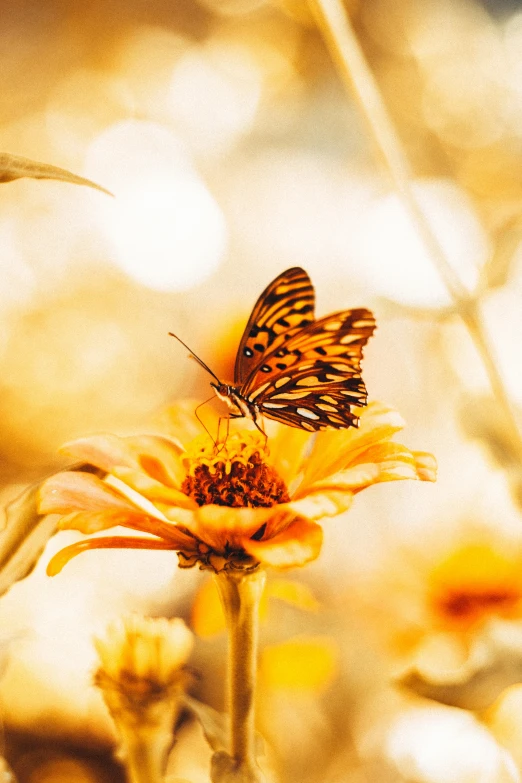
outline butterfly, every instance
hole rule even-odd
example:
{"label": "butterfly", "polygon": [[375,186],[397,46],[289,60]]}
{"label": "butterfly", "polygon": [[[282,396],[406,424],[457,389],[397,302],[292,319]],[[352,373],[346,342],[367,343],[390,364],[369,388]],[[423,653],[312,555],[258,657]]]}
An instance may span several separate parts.
{"label": "butterfly", "polygon": [[195,355],[195,359],[217,380],[210,383],[218,397],[228,405],[231,418],[250,418],[264,435],[260,422],[263,416],[288,425],[310,431],[322,430],[329,427],[339,429],[358,426],[358,417],[352,408],[366,406],[367,392],[361,374],[362,350],[376,327],[374,315],[365,308],[340,311],[316,321],[314,314],[315,298],[313,284],[303,268],[293,267],[282,273],[271,282],[257,300],[240,342],[235,361],[234,384],[224,383]]}

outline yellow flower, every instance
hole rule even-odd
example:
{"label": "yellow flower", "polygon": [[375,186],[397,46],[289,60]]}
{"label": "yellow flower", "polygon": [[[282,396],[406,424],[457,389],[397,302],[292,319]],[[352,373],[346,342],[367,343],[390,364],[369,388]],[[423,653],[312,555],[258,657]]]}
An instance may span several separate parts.
{"label": "yellow flower", "polygon": [[139,702],[142,709],[152,702],[157,702],[162,693],[169,694],[174,690],[180,689],[186,682],[185,665],[193,648],[193,636],[182,619],[144,618],[137,615],[132,615],[123,619],[116,620],[107,629],[105,637],[95,638],[94,642],[100,662],[100,666],[95,677],[96,683],[105,690],[120,693],[120,700],[126,699],[135,706]]}
{"label": "yellow flower", "polygon": [[[497,623],[521,622],[522,618],[522,547],[520,541],[506,540],[497,530],[472,524],[449,539],[411,542],[404,548],[388,549],[385,562],[380,564],[378,573],[364,576],[360,585],[361,599],[366,608],[365,617],[374,617],[377,627],[388,641],[392,651],[408,666],[414,661],[426,671],[454,671],[474,661],[473,655],[488,638],[488,645],[494,645],[492,634]],[[349,598],[353,601],[353,589]]]}
{"label": "yellow flower", "polygon": [[185,666],[193,647],[193,636],[181,619],[145,618],[134,615],[114,622],[107,629],[105,637],[94,640],[100,663],[93,680],[101,691],[107,707],[113,719],[119,739],[118,754],[126,766],[129,780],[154,782],[162,780],[168,753],[174,741],[173,730],[181,707],[184,690],[189,681]]}
{"label": "yellow flower", "polygon": [[177,550],[181,568],[194,566],[215,571],[253,570],[261,564],[284,568],[302,565],[318,557],[322,543],[322,529],[318,520],[347,511],[356,493],[375,483],[400,479],[435,480],[435,459],[429,454],[411,451],[390,439],[404,426],[398,413],[376,402],[363,411],[358,429],[325,431],[314,434],[276,424],[269,428],[269,449],[258,431],[231,429],[225,442],[217,448],[207,435],[194,437],[196,423],[189,413],[193,403],[184,403],[169,409],[168,428],[175,434],[123,437],[104,435],[83,438],[65,446],[67,454],[104,472],[103,479],[89,472],[62,472],[45,481],[40,490],[40,512],[61,515],[60,527],[93,534],[118,525],[147,534],[147,538],[132,536],[91,537],[63,549],[49,562],[48,573],[55,574],[75,555],[88,549],[121,547]]}

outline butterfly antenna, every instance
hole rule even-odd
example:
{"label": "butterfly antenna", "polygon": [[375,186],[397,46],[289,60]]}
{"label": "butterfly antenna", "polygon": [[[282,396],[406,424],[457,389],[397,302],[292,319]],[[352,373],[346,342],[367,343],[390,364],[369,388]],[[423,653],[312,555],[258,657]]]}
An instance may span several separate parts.
{"label": "butterfly antenna", "polygon": [[191,357],[195,359],[200,366],[204,369],[219,383],[221,383],[220,379],[213,372],[188,346],[175,334],[169,331],[168,335],[173,337],[185,347],[189,352]]}

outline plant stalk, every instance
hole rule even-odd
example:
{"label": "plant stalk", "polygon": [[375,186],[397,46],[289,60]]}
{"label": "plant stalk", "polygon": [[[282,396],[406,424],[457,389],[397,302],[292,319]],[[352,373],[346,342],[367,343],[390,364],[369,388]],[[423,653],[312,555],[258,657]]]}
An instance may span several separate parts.
{"label": "plant stalk", "polygon": [[484,326],[478,305],[466,288],[448,260],[444,250],[426,218],[417,200],[411,184],[412,176],[410,166],[383,100],[380,91],[363,53],[341,0],[309,0],[310,6],[344,82],[350,93],[354,92],[395,187],[435,266],[472,338],[487,373],[492,391],[522,455],[522,433],[503,379],[499,370],[489,338]]}
{"label": "plant stalk", "polygon": [[230,722],[230,757],[238,774],[236,778],[249,783],[259,783],[263,780],[255,758],[255,697],[257,674],[257,658],[259,611],[259,605],[266,579],[266,572],[260,568],[253,572],[247,573],[229,573],[224,571],[214,577],[223,607],[228,631],[228,695]]}
{"label": "plant stalk", "polygon": [[163,783],[163,776],[167,755],[173,743],[172,729],[170,725],[166,737],[159,731],[144,732],[133,728],[122,732],[120,728],[121,740],[120,751],[123,758],[129,783]]}

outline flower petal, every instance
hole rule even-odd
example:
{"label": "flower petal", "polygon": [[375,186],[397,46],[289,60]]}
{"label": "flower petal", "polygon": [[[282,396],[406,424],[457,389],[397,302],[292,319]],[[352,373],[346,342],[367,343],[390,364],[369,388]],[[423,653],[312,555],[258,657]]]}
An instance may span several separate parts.
{"label": "flower petal", "polygon": [[186,471],[179,457],[182,450],[179,444],[170,438],[154,435],[132,436],[123,438],[113,435],[97,435],[84,438],[65,444],[61,451],[109,472],[114,472],[114,468],[123,467],[130,468],[145,474],[158,483],[179,489],[186,475]]}
{"label": "flower petal", "polygon": [[279,507],[255,508],[241,507],[233,508],[216,505],[207,505],[197,508],[193,515],[193,521],[187,524],[188,529],[195,535],[210,546],[218,551],[223,551],[224,547],[240,548],[245,538],[249,538],[258,532],[264,525],[268,525],[274,517],[280,515]]}
{"label": "flower petal", "polygon": [[314,484],[304,496],[308,498],[318,491],[323,492],[331,491],[335,492],[344,491],[354,493],[358,492],[373,484],[398,480],[427,480],[434,481],[436,477],[436,465],[434,456],[422,453],[419,464],[415,453],[400,444],[389,443],[376,446],[365,453],[368,463],[358,464]]}
{"label": "flower petal", "polygon": [[271,580],[266,584],[265,593],[269,598],[276,598],[304,611],[317,612],[320,607],[319,602],[309,587],[303,583],[288,579],[280,578]]}
{"label": "flower petal", "polygon": [[92,538],[80,541],[65,547],[57,552],[48,563],[46,571],[49,576],[56,576],[70,560],[79,554],[90,549],[124,548],[158,550],[170,550],[174,548],[167,541],[159,540],[160,539],[117,536]]}
{"label": "flower petal", "polygon": [[212,579],[207,579],[198,589],[192,604],[190,623],[191,628],[199,637],[207,639],[226,631],[226,622],[218,591]]}
{"label": "flower petal", "polygon": [[327,430],[318,433],[305,469],[303,480],[299,488],[300,493],[317,482],[353,463],[359,453],[364,451],[373,444],[388,440],[404,427],[404,421],[398,412],[380,403],[370,403],[361,414],[359,427],[346,430]]}
{"label": "flower petal", "polygon": [[281,533],[271,539],[258,541],[250,539],[243,541],[243,546],[246,551],[264,564],[279,568],[288,568],[303,565],[317,558],[321,550],[323,537],[323,532],[321,527],[315,523],[303,518],[298,518]]}
{"label": "flower petal", "polygon": [[279,644],[266,646],[261,653],[260,662],[260,676],[264,687],[268,687],[280,689],[305,690],[319,692],[331,683],[338,671],[339,663],[339,650],[334,640],[329,637],[320,637],[304,636],[291,639]]}
{"label": "flower petal", "polygon": [[63,471],[44,481],[39,490],[39,510],[41,514],[58,513],[65,514],[77,510],[139,512],[138,508],[129,500],[94,475],[87,473],[67,471]]}
{"label": "flower petal", "polygon": [[300,429],[280,425],[271,432],[268,443],[269,449],[269,461],[283,481],[288,486],[298,473],[302,463],[304,455],[310,446],[312,434]]}
{"label": "flower petal", "polygon": [[112,471],[113,475],[155,504],[165,504],[169,506],[176,506],[182,508],[192,509],[197,507],[197,503],[186,495],[180,490],[157,481],[145,473],[131,468],[123,467],[115,467]]}
{"label": "flower petal", "polygon": [[291,509],[297,514],[304,516],[312,520],[318,520],[325,516],[332,517],[337,515],[349,509],[353,500],[353,494],[348,487],[344,487],[337,489],[325,482],[325,487],[317,489],[313,488],[303,497],[288,504]]}
{"label": "flower petal", "polygon": [[[85,533],[90,533],[120,525],[164,538],[174,546],[178,545],[181,549],[193,539],[171,523],[158,518],[140,508],[97,477],[90,474],[78,472],[63,472],[53,476],[41,485],[39,511],[44,514],[57,513],[64,515],[60,521],[60,528],[73,528]],[[191,512],[180,509],[178,513],[190,518]]]}
{"label": "flower petal", "polygon": [[435,482],[437,478],[437,462],[435,456],[427,452],[414,451],[413,453],[415,460],[416,470],[419,480]]}

